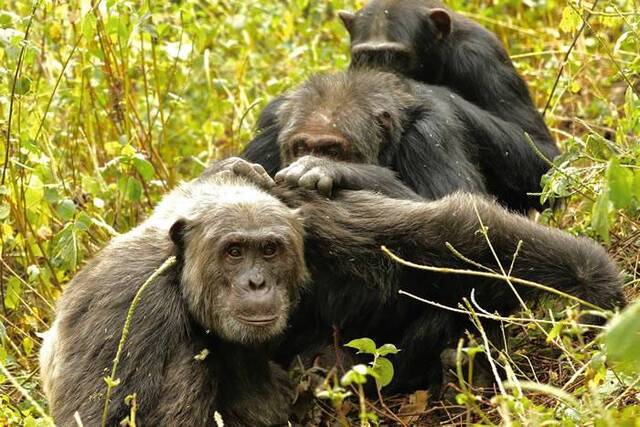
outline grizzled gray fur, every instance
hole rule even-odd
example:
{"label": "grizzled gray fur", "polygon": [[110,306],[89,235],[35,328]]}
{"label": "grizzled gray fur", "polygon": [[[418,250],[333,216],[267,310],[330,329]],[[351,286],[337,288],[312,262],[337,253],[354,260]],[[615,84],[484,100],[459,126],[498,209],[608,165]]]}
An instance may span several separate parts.
{"label": "grizzled gray fur", "polygon": [[45,338],[41,355],[41,374],[54,419],[61,426],[75,425],[73,417],[77,410],[85,426],[100,425],[106,387],[103,378],[109,375],[128,308],[141,284],[171,255],[176,255],[179,261],[147,288],[135,313],[117,373],[120,383],[113,390],[106,425],[118,425],[130,412],[124,401],[126,396],[136,393],[138,424],[151,426],[170,425],[214,425],[214,412],[219,411],[227,426],[247,425],[265,426],[287,424],[292,392],[286,373],[268,359],[263,346],[283,331],[307,277],[303,253],[303,228],[295,213],[276,199],[228,172],[209,174],[176,189],[166,196],[147,220],[131,231],[112,240],[67,286],[58,304],[55,322]]}

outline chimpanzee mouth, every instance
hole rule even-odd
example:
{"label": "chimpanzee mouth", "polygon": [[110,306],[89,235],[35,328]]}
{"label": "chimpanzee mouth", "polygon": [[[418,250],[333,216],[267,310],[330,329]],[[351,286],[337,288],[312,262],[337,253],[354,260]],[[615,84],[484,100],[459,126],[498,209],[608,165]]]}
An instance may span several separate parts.
{"label": "chimpanzee mouth", "polygon": [[237,318],[241,323],[252,326],[266,326],[270,325],[274,323],[278,320],[279,316],[275,315],[273,316],[259,316],[249,317],[237,316]]}

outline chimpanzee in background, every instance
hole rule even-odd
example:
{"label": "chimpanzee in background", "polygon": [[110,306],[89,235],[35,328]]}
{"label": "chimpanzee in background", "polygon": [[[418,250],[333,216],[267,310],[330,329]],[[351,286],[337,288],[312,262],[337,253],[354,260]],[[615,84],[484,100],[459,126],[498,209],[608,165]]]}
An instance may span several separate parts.
{"label": "chimpanzee in background", "polygon": [[[370,176],[383,173],[383,167],[395,172],[402,182],[418,195],[428,199],[437,199],[458,190],[495,195],[502,204],[514,210],[525,211],[530,207],[539,207],[539,197],[526,195],[540,191],[540,179],[548,167],[530,148],[520,127],[516,124],[505,121],[467,101],[444,87],[425,85],[392,73],[366,69],[359,69],[341,73],[315,76],[299,87],[279,97],[266,107],[258,124],[261,130],[244,152],[243,157],[252,162],[262,164],[271,176],[300,157],[311,154],[317,157],[340,161],[331,165],[331,171],[324,170],[324,177],[334,175],[329,186],[352,189],[363,189],[357,178],[347,179],[339,175],[348,173],[349,163],[368,164]],[[294,184],[299,179],[301,185],[327,191],[327,183],[316,180],[322,159],[314,158],[282,172],[279,176]],[[553,157],[555,148],[540,146],[546,156]],[[393,197],[413,198],[399,190]]]}
{"label": "chimpanzee in background", "polygon": [[352,68],[371,67],[396,72],[426,83],[447,86],[469,101],[508,122],[516,124],[529,134],[538,147],[551,159],[559,153],[541,116],[533,104],[527,86],[514,67],[503,45],[494,34],[473,21],[449,9],[439,0],[372,0],[356,13],[341,11],[339,15],[350,35],[351,40]]}

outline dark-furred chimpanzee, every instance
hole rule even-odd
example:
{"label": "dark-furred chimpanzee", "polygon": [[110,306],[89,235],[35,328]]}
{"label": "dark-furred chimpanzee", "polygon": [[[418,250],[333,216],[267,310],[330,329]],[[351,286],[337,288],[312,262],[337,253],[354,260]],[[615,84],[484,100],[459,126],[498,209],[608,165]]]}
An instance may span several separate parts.
{"label": "dark-furred chimpanzee", "polygon": [[140,226],[116,238],[67,285],[58,305],[55,322],[45,338],[41,352],[41,376],[56,425],[76,425],[73,414],[77,411],[85,426],[100,426],[105,398],[105,377],[109,375],[127,313],[135,294],[146,279],[171,255],[177,256],[177,263],[151,283],[143,294],[134,314],[116,375],[120,381],[112,391],[106,426],[116,426],[129,415],[130,409],[125,403],[126,396],[136,394],[138,425],[159,426],[190,426],[213,425],[215,410],[220,413],[226,426],[270,426],[287,424],[293,391],[286,373],[266,356],[265,344],[283,331],[308,275],[304,259],[302,225],[294,212],[277,199],[231,173],[236,161],[216,165],[227,173],[205,175],[172,191]]}
{"label": "dark-furred chimpanzee", "polygon": [[[385,167],[393,172],[414,192],[427,199],[437,199],[459,190],[495,195],[502,204],[515,210],[524,211],[531,206],[539,206],[539,197],[526,195],[540,191],[540,177],[546,172],[547,166],[531,149],[518,125],[505,121],[467,101],[444,87],[427,85],[390,73],[366,69],[314,76],[302,85],[274,100],[263,112],[258,125],[261,130],[243,153],[244,159],[262,164],[270,175],[307,154],[342,162],[332,164],[332,173],[336,175],[333,184],[341,188],[361,189],[354,176],[351,183],[347,163],[368,164],[370,174],[382,174]],[[318,165],[316,158],[313,163],[299,164],[282,175],[292,182],[301,169],[312,169]],[[301,182],[308,186],[314,184],[313,180],[306,179]]]}
{"label": "dark-furred chimpanzee", "polygon": [[351,40],[352,68],[369,67],[392,71],[426,83],[447,86],[469,101],[506,121],[519,125],[522,132],[527,132],[539,148],[551,159],[559,153],[541,116],[534,106],[525,82],[518,74],[503,45],[494,34],[468,18],[447,8],[440,0],[372,0],[356,13],[341,11],[339,15],[350,35]]}
{"label": "dark-furred chimpanzee", "polygon": [[[414,269],[392,261],[379,248],[384,245],[403,258],[419,264],[439,267],[476,269],[448,248],[448,243],[467,258],[499,272],[501,265],[511,276],[541,283],[607,309],[624,305],[618,270],[603,248],[588,238],[577,238],[561,231],[548,228],[514,214],[478,195],[457,193],[436,201],[400,200],[369,191],[338,190],[330,200],[313,191],[277,186],[270,191],[296,210],[305,227],[305,256],[312,280],[291,318],[290,326],[276,350],[281,363],[288,363],[300,352],[308,361],[332,344],[333,333],[337,329],[341,344],[355,338],[371,337],[378,343],[395,343],[402,351],[394,357],[395,374],[393,382],[386,390],[392,392],[429,387],[436,389],[441,385],[442,373],[440,356],[443,350],[455,345],[466,329],[473,330],[467,316],[421,303],[397,293],[401,289],[428,300],[454,307],[474,293],[474,300],[485,310],[507,315],[521,308],[518,298],[504,280],[485,277],[473,277]],[[376,184],[382,193],[392,194],[396,186],[391,175],[377,177],[377,184],[364,182],[373,179],[364,168],[363,183],[367,188]],[[520,298],[528,304],[540,301],[547,293],[539,289],[514,283]],[[500,329],[496,323],[482,322],[490,337]],[[481,222],[488,231],[491,247],[479,231]],[[354,175],[363,166],[354,164],[351,171]],[[244,167],[256,176],[255,169]],[[326,176],[320,171],[320,180]]]}

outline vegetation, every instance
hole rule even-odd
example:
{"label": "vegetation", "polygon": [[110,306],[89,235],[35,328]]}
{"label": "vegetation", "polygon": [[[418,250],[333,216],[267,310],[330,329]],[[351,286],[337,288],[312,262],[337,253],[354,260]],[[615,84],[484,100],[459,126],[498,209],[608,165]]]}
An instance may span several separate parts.
{"label": "vegetation", "polygon": [[[226,0],[157,2],[128,0],[87,1],[13,0],[0,9],[0,241],[0,425],[46,425],[46,403],[39,388],[37,360],[41,332],[47,329],[57,297],[76,270],[113,236],[134,227],[165,191],[181,180],[196,176],[210,160],[237,153],[251,136],[259,110],[270,99],[315,72],[344,68],[348,62],[347,35],[336,16],[337,9],[354,9],[361,2],[294,0],[251,2]],[[504,41],[564,152],[544,181],[544,197],[565,197],[561,210],[544,212],[540,220],[569,232],[599,239],[625,271],[626,293],[633,302],[640,287],[640,8],[635,0],[568,1],[564,0],[449,1],[450,5],[491,29]],[[492,397],[461,381],[456,404],[428,402],[423,392],[379,402],[356,398],[369,375],[381,386],[381,378],[392,374],[393,353],[366,341],[358,344],[375,358],[371,365],[357,365],[345,381],[327,383],[316,411],[344,422],[469,423],[519,425],[640,425],[640,305],[633,304],[594,341],[586,340],[575,309],[553,306],[536,312],[537,321],[526,313],[502,322],[512,344],[508,352],[490,351],[495,361],[508,365],[509,378]],[[468,358],[488,349],[478,317],[478,345],[459,350]]]}

